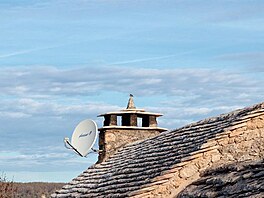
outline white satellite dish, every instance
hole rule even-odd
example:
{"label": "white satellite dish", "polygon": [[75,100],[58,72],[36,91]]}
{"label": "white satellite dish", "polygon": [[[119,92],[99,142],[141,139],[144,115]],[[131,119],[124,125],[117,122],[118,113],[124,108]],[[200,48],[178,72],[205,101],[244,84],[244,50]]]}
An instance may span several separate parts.
{"label": "white satellite dish", "polygon": [[65,147],[69,149],[73,149],[76,153],[83,157],[87,156],[89,154],[90,150],[95,151],[97,151],[96,150],[92,148],[95,143],[96,140],[98,135],[97,127],[96,123],[92,120],[87,119],[80,122],[76,127],[72,135],[71,142],[70,144],[69,139],[70,138],[66,137],[64,139]]}

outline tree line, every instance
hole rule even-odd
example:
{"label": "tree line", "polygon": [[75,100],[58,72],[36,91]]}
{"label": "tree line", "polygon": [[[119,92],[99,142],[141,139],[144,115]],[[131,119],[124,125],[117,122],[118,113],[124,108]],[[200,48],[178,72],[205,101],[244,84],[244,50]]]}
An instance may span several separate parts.
{"label": "tree line", "polygon": [[0,177],[0,198],[30,198],[28,197],[35,198],[45,198],[50,197],[51,194],[57,190],[58,190],[64,185],[66,184],[62,183],[55,183],[39,182],[21,183],[15,182],[8,180],[6,176],[3,173]]}

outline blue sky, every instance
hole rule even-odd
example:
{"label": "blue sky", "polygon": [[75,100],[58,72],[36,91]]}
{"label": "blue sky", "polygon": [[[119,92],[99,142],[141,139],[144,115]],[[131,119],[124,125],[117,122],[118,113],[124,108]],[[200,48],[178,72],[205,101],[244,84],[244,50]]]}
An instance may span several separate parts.
{"label": "blue sky", "polygon": [[68,181],[75,177],[96,161],[96,154],[89,155],[88,158],[81,158],[65,149],[62,141],[65,136],[70,136],[78,122],[87,118],[94,119],[100,128],[103,119],[97,117],[98,114],[125,108],[129,94],[134,93],[136,106],[165,114],[159,120],[159,126],[173,129],[198,120],[264,101],[264,76],[264,2],[260,0],[224,0],[218,1],[182,0],[151,1],[83,0],[56,0],[50,1],[10,0],[0,0],[0,133],[1,137],[0,152],[0,170],[16,181]]}

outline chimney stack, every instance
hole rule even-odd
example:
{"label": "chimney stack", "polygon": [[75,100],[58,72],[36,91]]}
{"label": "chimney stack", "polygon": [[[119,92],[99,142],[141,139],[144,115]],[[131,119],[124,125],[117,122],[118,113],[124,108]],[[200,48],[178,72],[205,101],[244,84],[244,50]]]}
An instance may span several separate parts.
{"label": "chimney stack", "polygon": [[[128,101],[127,108],[123,110],[114,112],[110,112],[103,114],[99,115],[99,117],[104,117],[103,127],[99,129],[100,133],[99,134],[99,149],[100,151],[97,164],[107,160],[111,156],[119,149],[130,143],[137,141],[141,141],[145,139],[153,137],[168,129],[158,127],[157,122],[157,118],[163,115],[158,113],[147,112],[143,109],[137,109],[135,106],[132,93],[130,97]],[[117,121],[121,119],[121,123],[119,126]]]}

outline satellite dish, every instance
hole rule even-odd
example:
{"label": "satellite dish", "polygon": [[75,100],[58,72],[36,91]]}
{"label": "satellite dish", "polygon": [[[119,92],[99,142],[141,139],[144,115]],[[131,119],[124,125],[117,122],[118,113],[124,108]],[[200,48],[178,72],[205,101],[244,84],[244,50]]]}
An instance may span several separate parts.
{"label": "satellite dish", "polygon": [[71,142],[70,144],[69,139],[70,138],[66,137],[64,139],[65,147],[69,149],[72,149],[78,154],[82,157],[84,157],[88,155],[90,151],[90,150],[95,151],[96,150],[92,148],[95,143],[96,139],[98,135],[97,127],[96,123],[92,120],[87,119],[80,122],[76,127],[72,135]]}

